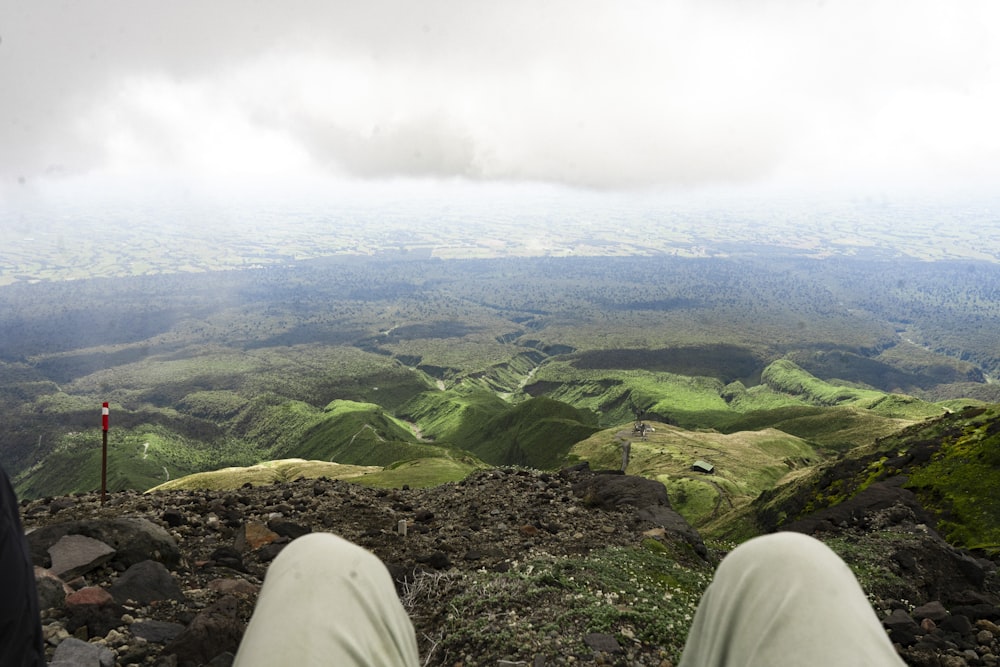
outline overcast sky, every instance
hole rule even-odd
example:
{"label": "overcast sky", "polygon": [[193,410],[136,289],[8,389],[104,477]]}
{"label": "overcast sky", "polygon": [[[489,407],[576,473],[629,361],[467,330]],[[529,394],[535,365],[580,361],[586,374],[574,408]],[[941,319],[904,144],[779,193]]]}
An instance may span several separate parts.
{"label": "overcast sky", "polygon": [[556,184],[582,188],[684,191],[719,187],[889,190],[988,189],[1000,181],[1000,1],[781,0],[435,1],[411,0],[4,0],[0,5],[0,196],[42,195],[54,184],[74,184],[95,196],[162,185],[202,190],[315,188],[359,179],[375,183],[390,179]]}

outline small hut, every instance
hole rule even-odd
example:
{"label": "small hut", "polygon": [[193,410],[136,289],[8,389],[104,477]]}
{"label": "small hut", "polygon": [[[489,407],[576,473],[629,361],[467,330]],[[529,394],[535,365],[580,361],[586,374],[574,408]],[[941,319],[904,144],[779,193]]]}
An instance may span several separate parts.
{"label": "small hut", "polygon": [[691,470],[697,472],[708,474],[714,474],[714,465],[711,464],[703,460],[698,460],[691,466]]}

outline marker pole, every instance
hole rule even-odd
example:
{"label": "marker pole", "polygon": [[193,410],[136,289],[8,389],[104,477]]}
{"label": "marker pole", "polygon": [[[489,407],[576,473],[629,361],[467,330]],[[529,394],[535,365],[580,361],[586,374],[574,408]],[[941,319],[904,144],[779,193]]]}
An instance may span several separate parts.
{"label": "marker pole", "polygon": [[105,504],[106,500],[107,478],[107,447],[109,420],[109,406],[108,402],[104,402],[102,408],[102,459],[101,482],[101,505]]}

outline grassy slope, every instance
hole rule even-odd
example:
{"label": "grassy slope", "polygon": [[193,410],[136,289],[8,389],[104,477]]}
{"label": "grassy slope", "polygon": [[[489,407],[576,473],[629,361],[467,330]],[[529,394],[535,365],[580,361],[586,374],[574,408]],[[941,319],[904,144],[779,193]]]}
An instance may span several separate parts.
{"label": "grassy slope", "polygon": [[955,419],[956,430],[944,434],[937,454],[923,466],[911,471],[907,487],[915,491],[925,504],[938,515],[942,531],[950,542],[973,548],[986,549],[995,553],[1000,551],[1000,496],[996,493],[1000,486],[1000,408],[994,406],[988,409],[980,408],[970,410]]}
{"label": "grassy slope", "polygon": [[[700,431],[690,431],[659,423],[651,423],[655,430],[640,439],[630,428],[604,430],[577,444],[569,451],[572,458],[590,461],[592,468],[620,469],[623,441],[631,442],[631,457],[627,472],[659,480],[665,484],[674,507],[697,528],[733,509],[749,503],[763,490],[772,488],[788,476],[822,460],[813,448],[801,439],[773,429],[728,434]],[[690,466],[701,459],[716,466],[712,475],[692,471]]]}
{"label": "grassy slope", "polygon": [[800,518],[814,511],[838,505],[878,481],[899,475],[906,476],[905,487],[915,492],[923,504],[937,516],[940,529],[950,542],[962,546],[1000,553],[1000,509],[995,490],[1000,486],[1000,407],[994,405],[974,407],[915,424],[867,446],[857,448],[841,459],[821,466],[791,483],[761,497],[744,513],[730,517],[728,524],[720,527],[719,534],[744,535]]}
{"label": "grassy slope", "polygon": [[486,466],[482,462],[468,455],[441,456],[403,461],[388,467],[347,465],[333,462],[298,459],[287,459],[263,462],[252,466],[234,467],[196,473],[152,487],[149,491],[187,489],[236,489],[246,484],[259,485],[306,479],[326,478],[346,480],[368,486],[398,488],[405,484],[415,488],[432,486],[462,480],[471,472]]}
{"label": "grassy slope", "polygon": [[442,455],[442,448],[419,443],[409,427],[387,413],[380,405],[342,400],[337,400],[330,403],[323,412],[323,418],[305,433],[292,449],[298,457],[360,465],[373,465],[386,466],[398,461]]}
{"label": "grassy slope", "polygon": [[382,470],[376,466],[357,466],[319,461],[310,461],[302,459],[287,459],[265,462],[252,466],[223,468],[218,470],[195,473],[154,487],[148,491],[160,491],[184,489],[235,489],[247,484],[255,486],[305,479],[324,477],[331,479],[352,479]]}
{"label": "grassy slope", "polygon": [[399,415],[416,423],[419,427],[422,435],[433,440],[457,443],[464,443],[469,441],[477,423],[485,422],[509,408],[509,404],[491,392],[475,387],[460,386],[444,391],[433,391],[423,392],[415,396],[398,410]]}
{"label": "grassy slope", "polygon": [[471,452],[486,462],[497,465],[524,465],[544,469],[558,466],[571,446],[597,430],[594,414],[549,398],[533,398],[511,405],[491,393],[475,388],[468,390],[460,388],[442,392],[426,392],[401,408],[401,415],[416,422],[423,434],[434,438],[436,442],[448,443]]}
{"label": "grassy slope", "polygon": [[[168,428],[152,425],[145,425],[131,429],[111,428],[108,439],[107,489],[113,491],[135,488],[145,489],[171,479],[218,466],[221,461],[225,465],[245,465],[257,461],[256,453],[242,441],[233,439],[222,440],[209,445],[183,437]],[[26,497],[38,497],[99,490],[101,486],[101,434],[99,428],[87,432],[73,432],[62,437],[52,454],[14,479],[18,493]]]}
{"label": "grassy slope", "polygon": [[473,471],[488,466],[470,455],[458,454],[410,460],[397,463],[380,471],[352,480],[367,486],[390,488],[399,488],[405,485],[415,488],[435,486],[443,483],[460,481]]}

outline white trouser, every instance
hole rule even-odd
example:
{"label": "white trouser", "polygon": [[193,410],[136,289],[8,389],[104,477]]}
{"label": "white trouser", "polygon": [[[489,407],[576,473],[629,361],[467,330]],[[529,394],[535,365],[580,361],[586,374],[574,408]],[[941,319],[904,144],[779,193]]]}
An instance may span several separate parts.
{"label": "white trouser", "polygon": [[698,607],[679,667],[779,667],[904,666],[851,570],[839,557],[820,541],[798,533],[786,532],[756,538],[741,545],[723,560]]}
{"label": "white trouser", "polygon": [[268,569],[257,603],[234,662],[234,667],[316,666],[359,667],[419,667],[419,658],[413,626],[399,601],[392,579],[384,565],[375,555],[352,543],[330,533],[312,533],[296,539],[283,550]]}

